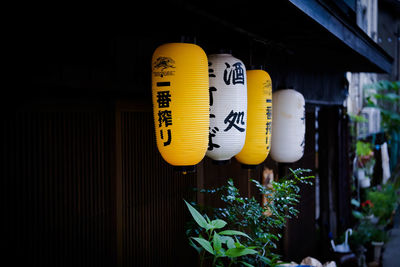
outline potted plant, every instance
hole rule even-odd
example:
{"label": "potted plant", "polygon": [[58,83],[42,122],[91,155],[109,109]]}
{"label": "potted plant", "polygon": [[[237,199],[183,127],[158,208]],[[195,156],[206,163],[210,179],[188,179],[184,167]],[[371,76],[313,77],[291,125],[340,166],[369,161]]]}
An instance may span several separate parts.
{"label": "potted plant", "polygon": [[370,186],[370,176],[372,175],[373,171],[373,167],[375,164],[374,155],[371,144],[367,142],[364,142],[360,140],[358,140],[356,144],[357,166],[358,167],[357,172],[357,177],[361,188],[366,188]]}
{"label": "potted plant", "polygon": [[[202,189],[200,192],[212,194],[218,194],[220,198],[225,204],[223,208],[203,207],[198,208],[208,212],[210,218],[226,221],[230,228],[236,231],[245,232],[250,238],[239,237],[242,244],[246,247],[258,251],[258,253],[243,255],[242,260],[249,265],[261,265],[276,266],[280,257],[274,251],[276,244],[282,236],[278,230],[284,227],[287,219],[297,215],[299,211],[294,208],[299,201],[299,183],[312,184],[309,180],[315,176],[303,176],[304,173],[310,172],[310,170],[298,169],[296,170],[291,170],[291,174],[275,182],[271,181],[271,187],[265,187],[257,181],[251,180],[259,191],[259,195],[267,201],[257,201],[255,197],[243,197],[235,186],[232,179],[229,179],[227,185],[216,189]],[[188,236],[200,233],[197,225],[191,223],[187,232]]]}
{"label": "potted plant", "polygon": [[374,205],[371,200],[367,199],[367,200],[362,203],[361,202],[361,207],[363,211],[363,214],[365,214],[363,219],[369,220],[373,225],[376,225],[378,222],[379,220],[380,219],[373,214],[373,209]]}
{"label": "potted plant", "polygon": [[207,254],[209,254],[212,259],[212,266],[223,266],[224,258],[229,259],[229,267],[234,263],[241,263],[247,266],[253,266],[244,261],[238,259],[244,256],[247,255],[259,254],[258,247],[254,246],[249,247],[243,244],[239,241],[240,237],[244,237],[248,239],[252,239],[248,235],[242,232],[234,230],[225,230],[221,231],[220,229],[224,228],[227,224],[224,220],[219,219],[211,220],[206,216],[201,215],[195,208],[185,201],[186,204],[194,220],[203,231],[203,235],[200,234],[198,237],[190,237],[189,241],[192,247],[194,247],[200,254],[200,265],[202,267]]}
{"label": "potted plant", "polygon": [[389,183],[383,185],[379,185],[371,190],[367,192],[367,196],[373,205],[372,204],[371,210],[374,215],[379,218],[379,225],[385,226],[391,222],[392,216],[398,205],[399,199],[395,188],[393,184]]}
{"label": "potted plant", "polygon": [[372,230],[371,239],[371,244],[373,248],[374,261],[379,263],[382,248],[384,244],[388,239],[388,235],[386,231],[385,232],[383,228],[375,228]]}
{"label": "potted plant", "polygon": [[399,200],[395,187],[390,183],[384,185],[371,188],[366,193],[367,200],[360,204],[356,200],[352,200],[352,204],[358,208],[352,212],[355,218],[359,220],[354,229],[353,234],[350,239],[350,243],[354,251],[359,251],[359,258],[363,257],[363,252],[367,251],[368,253],[366,258],[371,261],[379,262],[381,251],[384,244],[388,240],[388,235],[386,231],[389,223],[390,223],[392,215],[396,208]]}

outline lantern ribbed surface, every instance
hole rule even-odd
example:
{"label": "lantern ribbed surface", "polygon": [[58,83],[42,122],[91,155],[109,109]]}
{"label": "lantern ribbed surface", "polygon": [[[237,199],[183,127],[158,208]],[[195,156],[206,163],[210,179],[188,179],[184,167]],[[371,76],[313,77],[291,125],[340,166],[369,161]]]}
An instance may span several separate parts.
{"label": "lantern ribbed surface", "polygon": [[248,107],[247,130],[244,146],[240,153],[235,156],[238,161],[246,165],[257,165],[263,162],[268,155],[270,149],[271,139],[272,104],[272,83],[269,74],[263,70],[249,70],[247,73],[248,101]]}
{"label": "lantern ribbed surface", "polygon": [[274,105],[273,106],[272,140],[271,151],[271,155],[272,159],[278,162],[290,163],[298,160],[303,156],[305,143],[305,101],[302,94],[292,89],[287,89],[274,92],[272,97]]}
{"label": "lantern ribbed surface", "polygon": [[155,130],[157,146],[163,158],[170,164],[176,166],[190,166],[199,163],[203,158],[207,150],[209,129],[209,98],[208,61],[205,52],[197,45],[185,43],[169,43],[160,46],[155,50],[152,60],[152,94]]}
{"label": "lantern ribbed surface", "polygon": [[209,140],[208,149],[206,155],[216,161],[225,161],[230,159],[235,155],[240,152],[244,144],[246,133],[247,109],[247,87],[246,70],[242,61],[229,54],[214,54],[209,56],[209,72],[210,106],[210,117]]}

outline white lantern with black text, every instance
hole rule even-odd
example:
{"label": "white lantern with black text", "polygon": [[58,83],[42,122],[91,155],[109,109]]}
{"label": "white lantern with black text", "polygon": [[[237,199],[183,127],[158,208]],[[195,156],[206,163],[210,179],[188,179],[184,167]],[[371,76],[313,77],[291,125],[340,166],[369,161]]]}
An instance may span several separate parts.
{"label": "white lantern with black text", "polygon": [[247,87],[246,70],[242,61],[229,54],[214,54],[209,56],[209,81],[210,103],[210,116],[209,143],[206,155],[215,161],[220,162],[226,162],[241,151],[245,142],[247,113]]}
{"label": "white lantern with black text", "polygon": [[305,144],[305,101],[302,94],[292,89],[285,89],[274,92],[272,96],[273,105],[272,134],[271,155],[272,159],[278,162],[290,163],[298,160],[303,156]]}

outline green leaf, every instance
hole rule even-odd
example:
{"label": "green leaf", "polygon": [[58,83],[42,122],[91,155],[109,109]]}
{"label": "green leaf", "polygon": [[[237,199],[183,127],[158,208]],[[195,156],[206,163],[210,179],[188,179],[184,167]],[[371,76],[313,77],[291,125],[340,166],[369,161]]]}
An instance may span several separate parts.
{"label": "green leaf", "polygon": [[386,93],[384,94],[376,94],[373,96],[377,99],[383,99],[388,101],[395,102],[400,100],[400,96],[396,94],[392,93]]}
{"label": "green leaf", "polygon": [[362,219],[364,216],[361,212],[353,210],[352,213],[354,217],[358,219]]}
{"label": "green leaf", "polygon": [[234,243],[235,247],[238,248],[245,248],[245,246],[238,241]]}
{"label": "green leaf", "polygon": [[357,207],[360,207],[360,202],[357,200],[353,198],[352,200],[351,198],[351,204]]}
{"label": "green leaf", "polygon": [[217,233],[214,233],[213,240],[213,247],[216,252],[220,251],[222,247],[222,245],[220,237]]}
{"label": "green leaf", "polygon": [[218,219],[214,220],[209,223],[213,226],[213,229],[219,229],[225,227],[227,223],[225,221]]}
{"label": "green leaf", "polygon": [[248,267],[253,267],[255,266],[248,263],[241,261],[239,262]]}
{"label": "green leaf", "polygon": [[252,240],[248,235],[242,232],[234,230],[227,230],[219,232],[220,235],[237,235],[246,237],[251,240]]}
{"label": "green leaf", "polygon": [[372,145],[369,143],[358,140],[356,144],[356,152],[357,156],[365,156],[369,155],[372,151]]}
{"label": "green leaf", "polygon": [[228,248],[235,248],[235,242],[233,238],[229,236],[227,236],[219,235],[221,242],[221,243],[226,244]]}
{"label": "green leaf", "polygon": [[382,114],[387,116],[391,118],[389,119],[396,120],[400,120],[400,115],[398,113],[383,109],[381,109],[381,112]]}
{"label": "green leaf", "polygon": [[231,248],[236,248],[235,244],[235,240],[234,242],[233,238],[229,238],[231,239],[228,239],[227,243],[227,247],[230,249]]}
{"label": "green leaf", "polygon": [[207,215],[206,213],[204,216],[206,220],[206,221],[209,225],[211,221]]}
{"label": "green leaf", "polygon": [[202,250],[201,249],[200,247],[196,246],[192,240],[192,239],[189,238],[189,242],[190,246],[192,246],[195,250],[196,248],[196,251],[200,254]]}
{"label": "green leaf", "polygon": [[229,257],[233,258],[234,257],[238,257],[246,255],[255,254],[259,253],[255,250],[246,248],[231,248],[227,250],[225,254]]}
{"label": "green leaf", "polygon": [[203,216],[193,207],[187,202],[184,200],[193,218],[200,227],[207,229],[208,224]]}
{"label": "green leaf", "polygon": [[214,255],[215,255],[215,254],[210,242],[202,238],[199,238],[191,237],[195,240],[207,251],[211,254]]}

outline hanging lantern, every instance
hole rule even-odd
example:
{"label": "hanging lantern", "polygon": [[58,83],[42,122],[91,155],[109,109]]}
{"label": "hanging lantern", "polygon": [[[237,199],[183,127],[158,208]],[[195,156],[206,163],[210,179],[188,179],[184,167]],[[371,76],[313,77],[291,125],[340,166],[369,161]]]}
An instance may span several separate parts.
{"label": "hanging lantern", "polygon": [[169,43],[159,46],[155,51],[152,58],[152,96],[156,139],[158,149],[165,160],[170,164],[175,166],[184,171],[191,168],[202,160],[207,150],[209,122],[208,62],[207,57],[204,51],[197,45],[185,43]]}
{"label": "hanging lantern", "polygon": [[287,89],[274,92],[272,98],[274,104],[273,109],[271,156],[275,161],[289,163],[297,161],[303,156],[305,144],[305,101],[303,95],[296,91],[291,89]]}
{"label": "hanging lantern", "polygon": [[247,113],[247,89],[246,70],[243,62],[229,54],[214,54],[209,56],[209,74],[210,116],[209,139],[208,149],[206,155],[219,163],[224,163],[230,160],[235,155],[240,152],[245,142]]}
{"label": "hanging lantern", "polygon": [[247,70],[248,102],[248,109],[247,130],[244,148],[234,157],[246,167],[250,167],[261,164],[267,157],[270,149],[271,139],[272,113],[272,86],[271,79],[268,73],[263,70]]}

